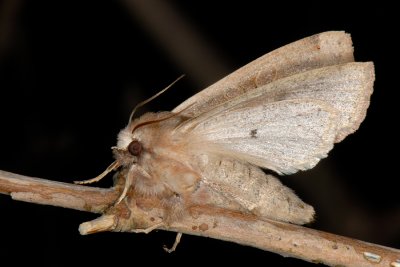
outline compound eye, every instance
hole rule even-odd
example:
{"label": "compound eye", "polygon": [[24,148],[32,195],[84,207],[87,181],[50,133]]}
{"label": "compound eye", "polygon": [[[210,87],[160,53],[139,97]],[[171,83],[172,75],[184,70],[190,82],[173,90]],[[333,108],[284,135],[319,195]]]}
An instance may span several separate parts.
{"label": "compound eye", "polygon": [[133,140],[128,146],[127,148],[130,154],[137,157],[141,154],[142,148],[142,147],[141,143],[137,140]]}

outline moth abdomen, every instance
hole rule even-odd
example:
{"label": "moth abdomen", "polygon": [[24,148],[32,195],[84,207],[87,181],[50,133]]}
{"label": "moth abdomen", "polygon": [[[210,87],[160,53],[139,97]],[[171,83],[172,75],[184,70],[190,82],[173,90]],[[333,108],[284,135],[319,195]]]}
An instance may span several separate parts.
{"label": "moth abdomen", "polygon": [[304,224],[312,221],[315,213],[313,207],[305,203],[290,189],[285,186],[274,176],[265,174],[259,167],[233,159],[226,158],[220,159],[214,159],[210,157],[207,164],[203,165],[202,173],[205,184],[213,188],[218,188],[217,191],[210,189],[210,196],[208,200],[209,204],[224,207],[232,206],[232,200],[241,206],[241,210],[253,213],[261,218],[277,220],[299,224]]}

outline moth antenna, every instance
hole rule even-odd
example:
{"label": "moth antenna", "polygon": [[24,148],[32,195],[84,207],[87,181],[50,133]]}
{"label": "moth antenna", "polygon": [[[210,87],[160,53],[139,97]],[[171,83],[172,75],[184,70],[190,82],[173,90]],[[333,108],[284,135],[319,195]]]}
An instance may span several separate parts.
{"label": "moth antenna", "polygon": [[182,79],[185,75],[186,74],[184,74],[180,76],[174,81],[166,87],[151,97],[141,102],[135,106],[130,115],[128,123],[129,124],[131,123],[133,116],[137,109],[148,103],[163,93],[170,88],[177,82]]}
{"label": "moth antenna", "polygon": [[187,107],[176,113],[174,113],[170,115],[160,119],[147,121],[144,122],[136,125],[132,130],[132,132],[133,134],[135,130],[143,126],[154,123],[160,122],[166,120],[167,120],[176,116],[180,114],[191,107],[198,102],[195,102],[191,104],[187,106]]}
{"label": "moth antenna", "polygon": [[80,181],[74,181],[75,184],[88,184],[100,181],[103,178],[109,173],[114,170],[118,168],[121,165],[117,162],[119,161],[115,161],[107,167],[105,171],[104,171],[99,175],[94,178],[86,180]]}

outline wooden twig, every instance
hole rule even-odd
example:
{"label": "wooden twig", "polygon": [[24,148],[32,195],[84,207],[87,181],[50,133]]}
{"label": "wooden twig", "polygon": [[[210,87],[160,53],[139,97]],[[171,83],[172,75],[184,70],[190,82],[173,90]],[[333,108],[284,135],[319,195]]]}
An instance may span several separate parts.
{"label": "wooden twig", "polygon": [[85,211],[96,213],[102,213],[109,206],[113,203],[118,196],[118,192],[113,189],[107,189],[82,186],[36,178],[25,176],[3,171],[0,170],[0,193],[5,194],[9,194],[15,200],[35,203],[39,204],[50,205]]}
{"label": "wooden twig", "polygon": [[185,215],[179,220],[166,225],[163,220],[163,211],[158,200],[149,197],[145,198],[131,195],[118,205],[114,205],[120,191],[119,187],[108,189],[90,187],[57,182],[24,176],[2,171],[0,171],[0,193],[11,195],[12,199],[41,204],[51,205],[104,214],[95,220],[81,224],[79,228],[81,234],[88,234],[105,231],[148,232],[155,229],[160,229],[214,238],[238,243],[316,263],[322,263],[332,266],[386,266],[396,267],[400,266],[400,250],[377,245],[292,224],[273,221],[262,221],[251,215],[231,212],[227,210],[201,206],[192,207],[189,214]]}

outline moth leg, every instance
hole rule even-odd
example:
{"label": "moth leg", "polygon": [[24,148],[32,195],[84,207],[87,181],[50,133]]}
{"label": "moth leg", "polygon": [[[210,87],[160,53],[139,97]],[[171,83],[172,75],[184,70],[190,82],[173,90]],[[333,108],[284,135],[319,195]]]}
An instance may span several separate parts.
{"label": "moth leg", "polygon": [[150,178],[151,180],[151,177],[144,169],[137,165],[132,165],[132,166],[128,172],[125,182],[124,188],[123,191],[118,199],[115,204],[116,205],[120,203],[126,196],[128,191],[133,183],[133,181],[135,177],[135,175],[140,175],[146,178]]}
{"label": "moth leg", "polygon": [[178,232],[176,236],[175,241],[172,247],[170,248],[168,248],[165,244],[163,248],[166,252],[171,253],[175,251],[177,247],[181,240],[182,234],[181,232]]}
{"label": "moth leg", "polygon": [[132,230],[132,232],[137,233],[143,233],[147,234],[156,229],[164,225],[164,223],[162,222],[155,224],[154,225],[149,227],[145,229],[136,229]]}
{"label": "moth leg", "polygon": [[119,204],[122,200],[123,199],[125,198],[129,188],[130,188],[133,182],[133,177],[134,179],[133,173],[130,169],[126,177],[124,188],[121,194],[115,204],[115,205]]}
{"label": "moth leg", "polygon": [[79,181],[74,181],[75,184],[89,184],[100,181],[100,180],[104,178],[107,174],[116,169],[120,166],[118,162],[116,161],[115,160],[112,164],[107,167],[105,171],[104,171],[99,175],[91,179]]}

